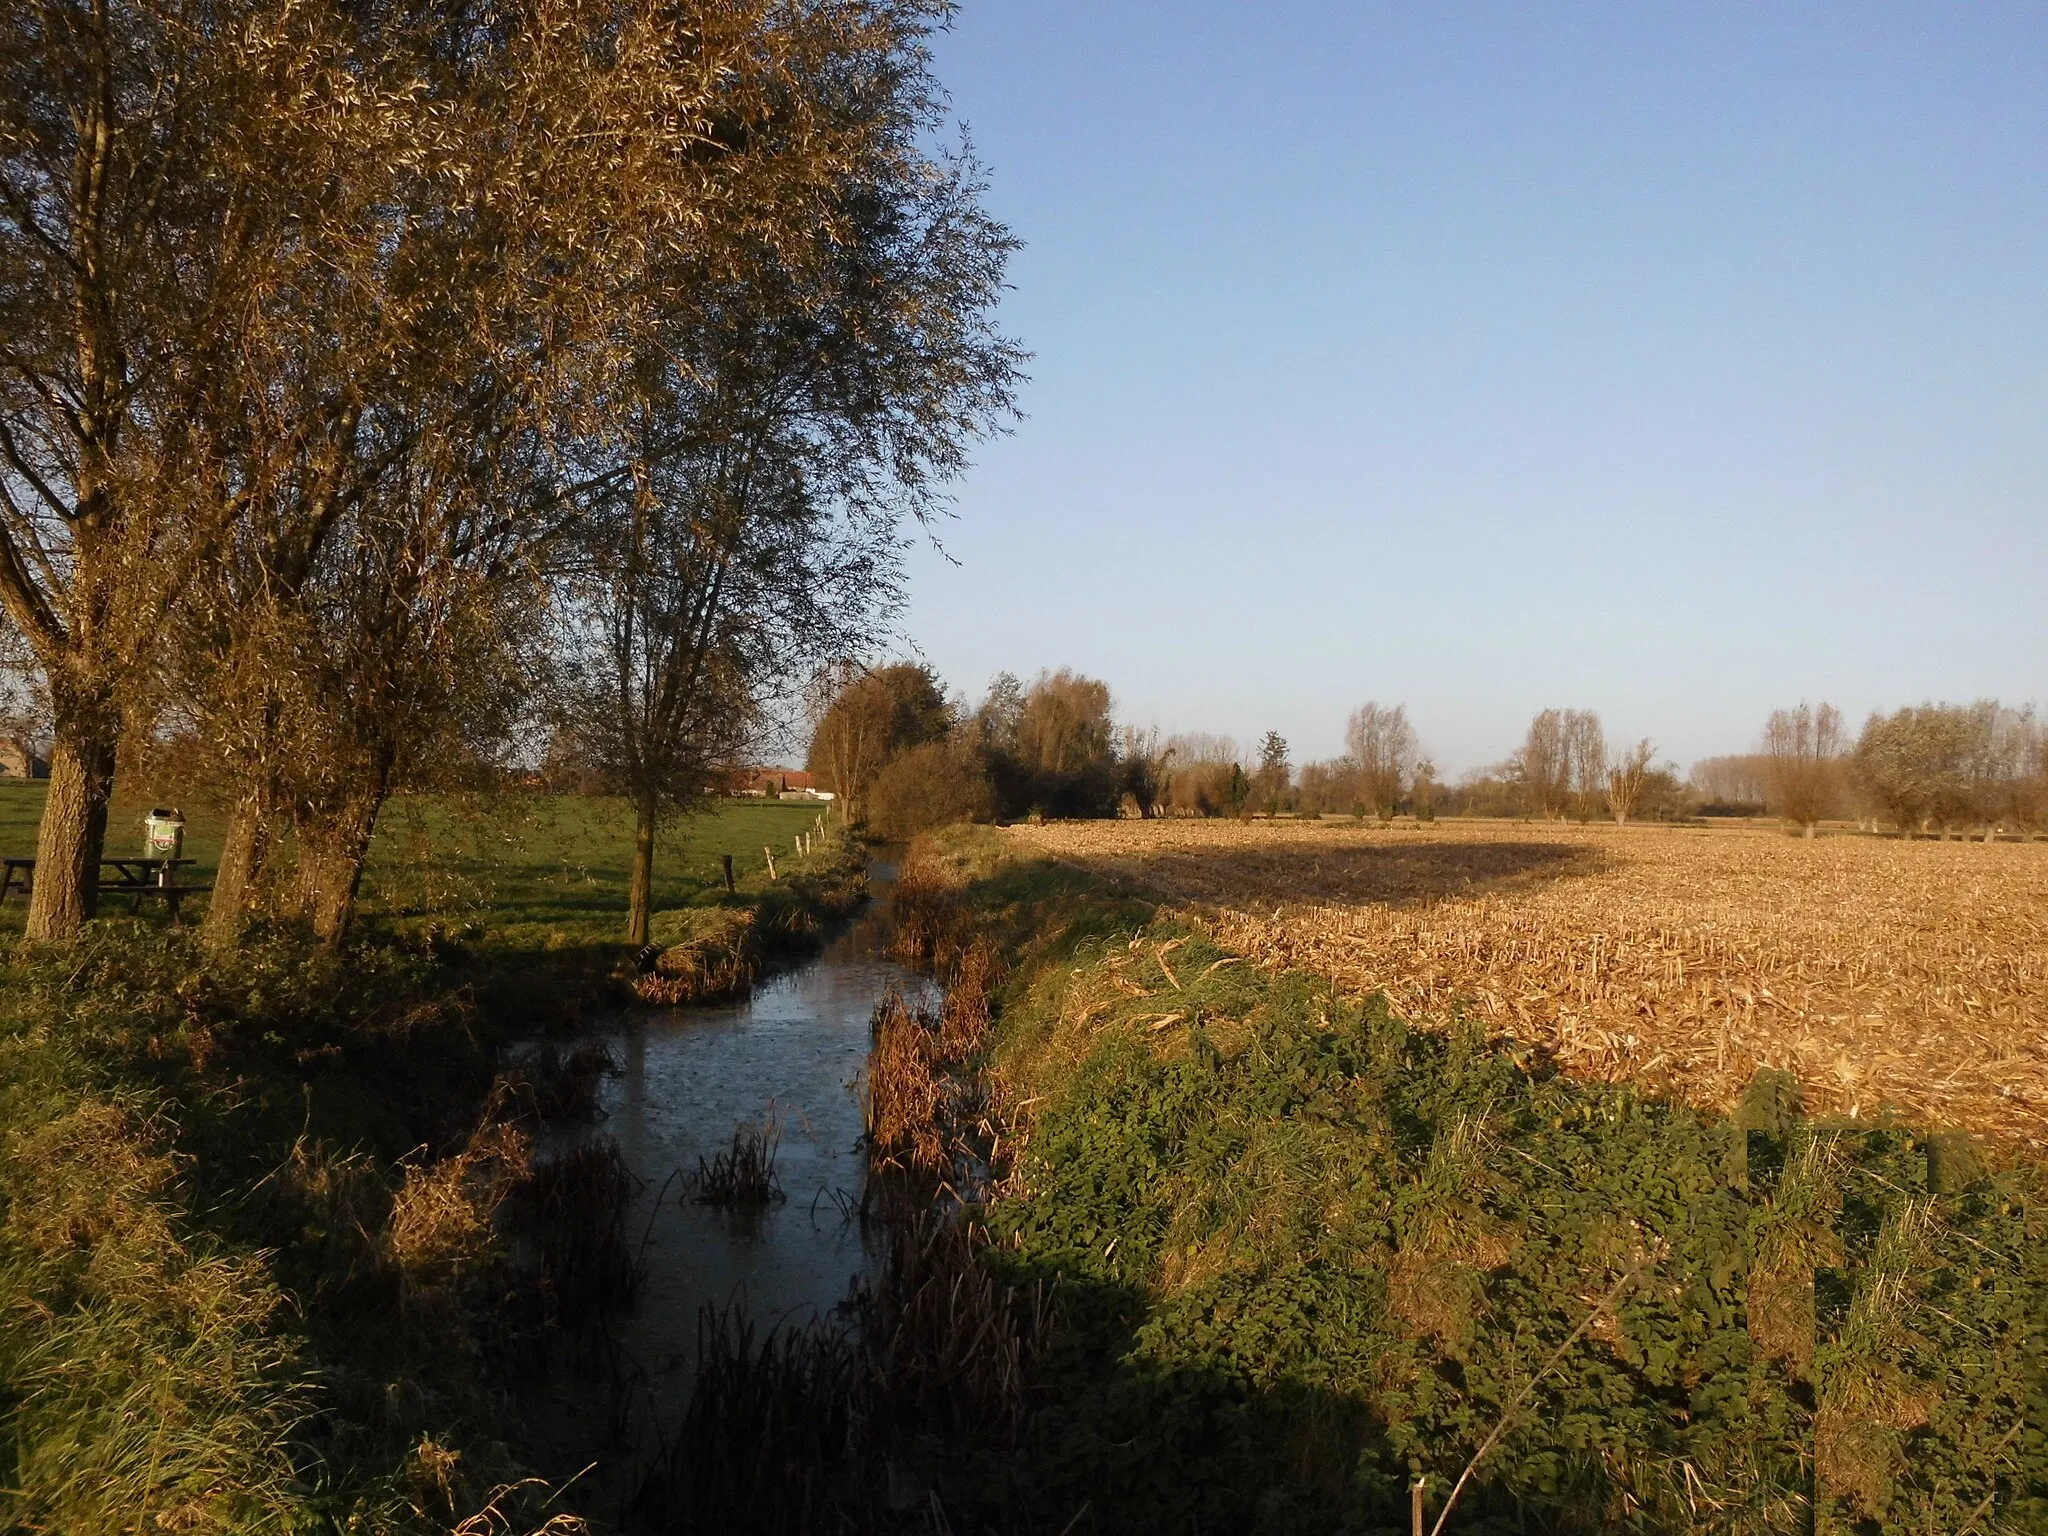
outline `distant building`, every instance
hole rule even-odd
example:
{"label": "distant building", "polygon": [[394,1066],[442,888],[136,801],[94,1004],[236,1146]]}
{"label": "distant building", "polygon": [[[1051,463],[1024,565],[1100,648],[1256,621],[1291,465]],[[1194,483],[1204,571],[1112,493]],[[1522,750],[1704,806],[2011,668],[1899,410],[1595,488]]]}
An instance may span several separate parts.
{"label": "distant building", "polygon": [[731,792],[740,796],[786,800],[828,802],[835,798],[831,792],[817,788],[815,776],[808,772],[779,768],[762,768],[740,775]]}
{"label": "distant building", "polygon": [[23,742],[11,739],[0,739],[0,778],[40,779],[48,776],[48,763],[39,757]]}

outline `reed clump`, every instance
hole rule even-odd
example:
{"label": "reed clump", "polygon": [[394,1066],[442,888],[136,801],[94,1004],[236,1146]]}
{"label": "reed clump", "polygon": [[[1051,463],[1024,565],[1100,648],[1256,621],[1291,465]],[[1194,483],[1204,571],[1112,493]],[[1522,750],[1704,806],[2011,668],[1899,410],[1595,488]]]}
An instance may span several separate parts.
{"label": "reed clump", "polygon": [[686,1195],[699,1203],[729,1208],[759,1208],[785,1200],[776,1165],[781,1129],[772,1111],[761,1123],[744,1123],[736,1127],[730,1147],[707,1160],[700,1157],[698,1171],[686,1180]]}
{"label": "reed clump", "polygon": [[876,1009],[872,1021],[873,1040],[863,1088],[867,1145],[872,1166],[914,1169],[925,1174],[940,1174],[952,1166],[947,1107],[952,1093],[943,1046],[943,1018],[935,1011],[915,1007],[893,989]]}
{"label": "reed clump", "polygon": [[494,1091],[499,1113],[509,1120],[540,1125],[592,1121],[598,1117],[601,1086],[605,1077],[617,1071],[619,1064],[609,1044],[601,1038],[587,1037],[569,1045],[547,1041],[522,1053],[501,1071]]}
{"label": "reed clump", "polygon": [[999,1463],[1021,1446],[1032,1419],[1028,1377],[1052,1325],[1046,1289],[1019,1290],[997,1282],[985,1262],[986,1236],[978,1227],[926,1217],[905,1224],[893,1234],[890,1260],[873,1286],[860,1286],[835,1315],[762,1333],[739,1307],[703,1310],[699,1323],[695,1382],[683,1419],[628,1505],[628,1530],[665,1533],[944,1530],[948,1505],[987,1504],[980,1457]]}
{"label": "reed clump", "polygon": [[628,1238],[626,1214],[640,1183],[628,1167],[615,1137],[599,1134],[532,1162],[518,1188],[514,1218],[518,1230],[534,1246],[536,1278],[547,1324],[572,1328],[631,1304],[644,1280],[644,1266]]}
{"label": "reed clump", "polygon": [[867,877],[855,853],[835,844],[811,867],[793,869],[788,875],[741,898],[747,904],[688,907],[655,913],[650,924],[651,967],[633,980],[633,992],[641,1001],[661,1005],[683,1005],[721,1001],[745,995],[775,958],[815,953],[823,947],[827,926],[852,914],[868,898]]}
{"label": "reed clump", "polygon": [[902,863],[891,900],[893,931],[889,952],[907,965],[926,967],[943,979],[975,941],[974,917],[961,898],[959,879],[933,856],[923,841],[914,845]]}
{"label": "reed clump", "polygon": [[760,960],[756,912],[750,908],[690,908],[656,914],[651,927],[654,944],[661,946],[650,972],[635,979],[634,992],[643,1001],[669,1006],[716,1001],[744,994],[759,974]]}
{"label": "reed clump", "polygon": [[494,1269],[504,1254],[497,1240],[499,1210],[530,1172],[531,1140],[514,1125],[486,1122],[450,1157],[410,1162],[392,1202],[383,1248],[398,1275],[400,1307],[427,1325],[457,1327],[465,1320],[465,1289]]}

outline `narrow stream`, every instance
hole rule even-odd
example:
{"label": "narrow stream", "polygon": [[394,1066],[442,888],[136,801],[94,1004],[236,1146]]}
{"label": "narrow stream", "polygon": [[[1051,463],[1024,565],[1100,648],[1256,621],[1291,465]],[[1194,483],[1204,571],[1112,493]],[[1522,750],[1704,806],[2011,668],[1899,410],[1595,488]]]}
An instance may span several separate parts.
{"label": "narrow stream", "polygon": [[[933,984],[885,957],[894,866],[875,862],[869,871],[875,899],[821,954],[770,978],[743,1001],[720,1005],[634,1011],[607,1037],[620,1068],[603,1083],[597,1124],[558,1132],[555,1145],[594,1135],[611,1135],[641,1185],[628,1216],[628,1235],[643,1248],[646,1278],[635,1307],[609,1323],[610,1348],[601,1370],[555,1372],[533,1408],[530,1425],[560,1464],[616,1459],[620,1446],[606,1443],[618,1392],[627,1391],[643,1428],[674,1423],[689,1392],[702,1309],[742,1306],[758,1333],[826,1314],[843,1300],[854,1277],[872,1273],[881,1251],[855,1218],[865,1174],[860,1078],[867,1061],[872,1010],[890,988],[921,999]],[[771,1116],[781,1132],[776,1168],[786,1199],[763,1210],[737,1213],[694,1202],[685,1184],[700,1162],[730,1147],[735,1127]]]}

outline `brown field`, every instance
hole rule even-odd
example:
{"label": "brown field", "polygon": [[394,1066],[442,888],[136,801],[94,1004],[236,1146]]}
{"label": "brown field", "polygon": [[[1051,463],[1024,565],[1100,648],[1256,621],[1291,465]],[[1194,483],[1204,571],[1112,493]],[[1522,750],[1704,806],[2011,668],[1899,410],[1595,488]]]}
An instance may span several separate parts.
{"label": "brown field", "polygon": [[1808,842],[1765,831],[1466,822],[1384,828],[1341,822],[1159,821],[1018,826],[1009,834],[1032,848],[1155,891],[1209,929],[1224,946],[1266,965],[1316,970],[1353,992],[1384,990],[1397,1010],[1419,1023],[1439,1023],[1462,1008],[1499,1031],[1548,1048],[1566,1070],[1612,1080],[1630,1078],[1701,1104],[1728,1107],[1759,1066],[1794,1071],[1810,1113],[1863,1118],[1892,1111],[1918,1122],[1959,1126],[2048,1147],[2048,842],[1993,844],[1830,837]]}

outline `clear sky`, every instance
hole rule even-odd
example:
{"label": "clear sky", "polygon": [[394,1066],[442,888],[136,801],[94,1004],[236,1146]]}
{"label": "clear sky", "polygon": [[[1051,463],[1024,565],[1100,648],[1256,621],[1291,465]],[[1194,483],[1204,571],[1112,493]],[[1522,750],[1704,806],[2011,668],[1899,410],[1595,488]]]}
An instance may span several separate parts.
{"label": "clear sky", "polygon": [[947,682],[977,696],[993,672],[1070,664],[1110,682],[1121,718],[1174,730],[1286,734],[1297,762],[1340,751],[1344,716],[1366,698],[1401,703],[1449,772],[1500,759],[1544,705],[1597,708],[1612,742],[1648,734],[1675,760],[1749,748],[1771,707],[1827,697],[1852,716],[1929,697],[2048,697],[2048,5],[1532,5],[969,0],[938,51],[940,73],[993,176],[990,203],[1023,240],[1004,324],[1036,353],[1019,430],[980,453],[937,554],[915,554],[904,633]]}

